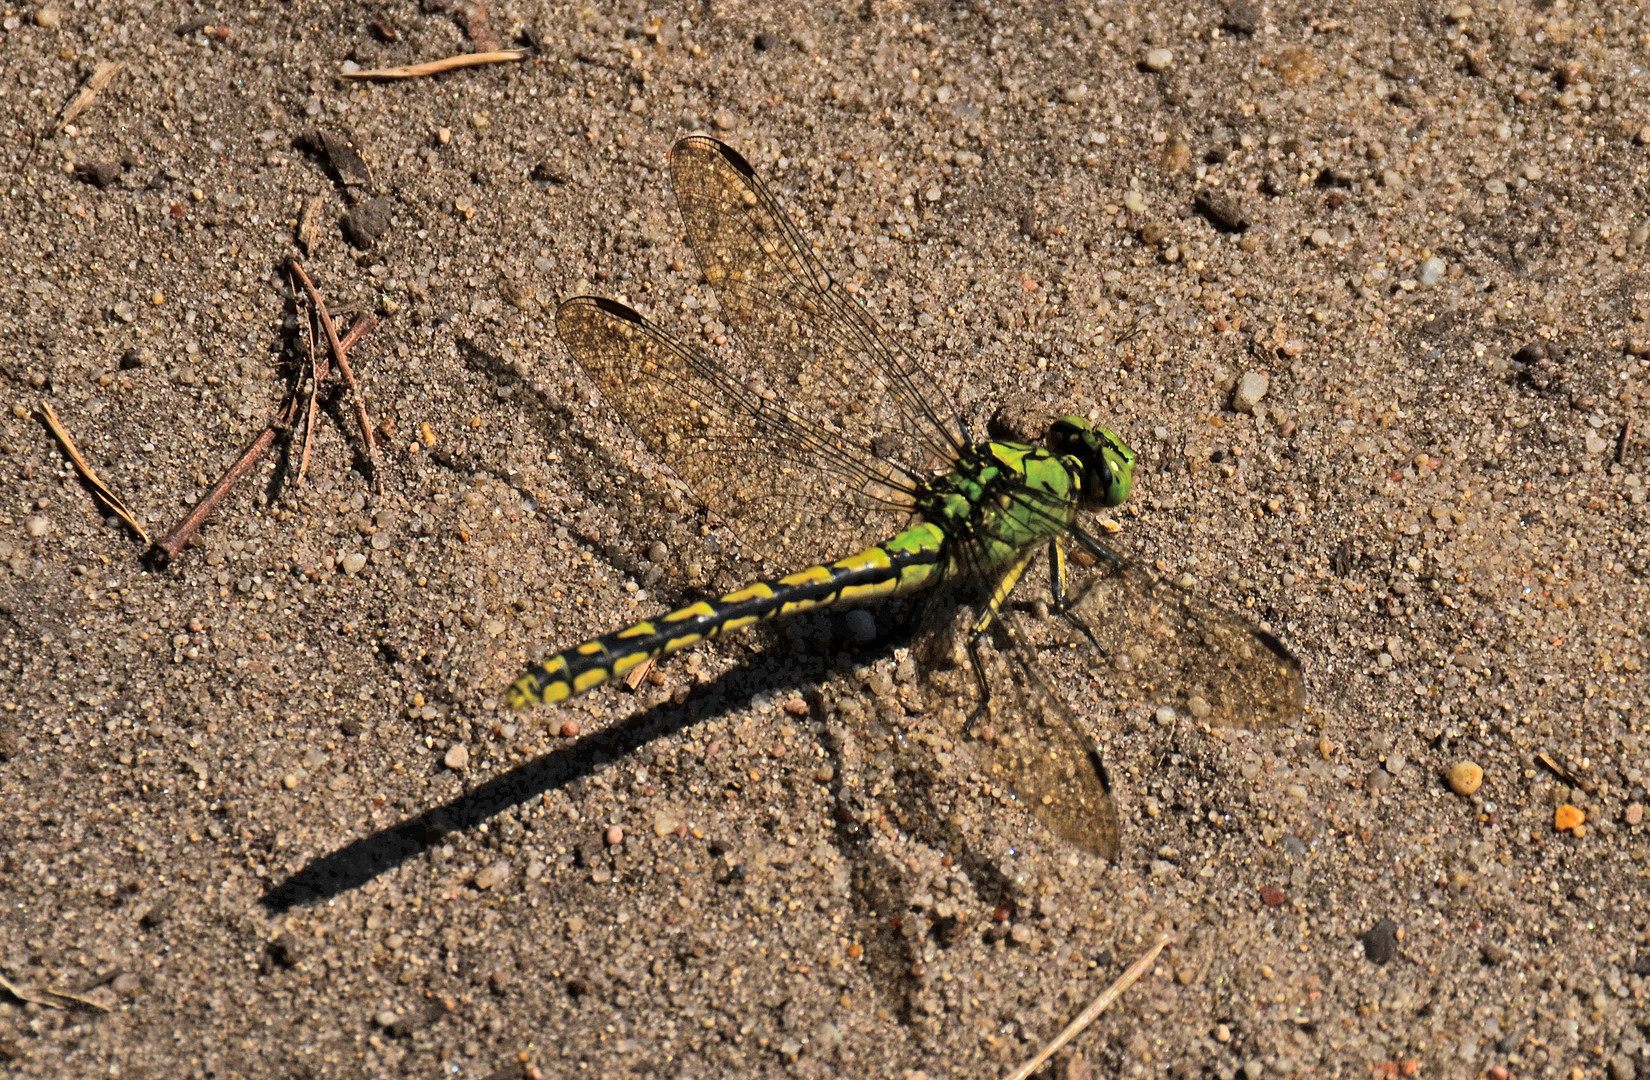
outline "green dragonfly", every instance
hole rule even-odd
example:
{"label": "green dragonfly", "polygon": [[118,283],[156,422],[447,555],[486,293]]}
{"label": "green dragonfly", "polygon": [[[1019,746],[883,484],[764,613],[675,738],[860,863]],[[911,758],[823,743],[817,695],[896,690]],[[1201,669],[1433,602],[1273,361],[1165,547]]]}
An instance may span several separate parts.
{"label": "green dragonfly", "polygon": [[[1050,571],[1049,607],[1080,633],[1068,635],[1101,672],[1101,684],[1135,704],[1172,708],[1213,724],[1254,727],[1292,722],[1303,712],[1300,665],[1274,637],[1121,556],[1083,524],[1086,511],[1122,504],[1132,487],[1135,455],[1115,433],[1076,415],[1061,416],[1049,426],[1042,445],[976,439],[935,381],[819,263],[810,246],[742,155],[713,138],[693,136],[676,143],[670,161],[674,190],[698,264],[745,349],[727,360],[715,359],[673,338],[621,303],[591,296],[569,299],[557,310],[557,332],[607,401],[753,553],[802,569],[617,630],[554,655],[519,677],[507,695],[515,708],[558,702],[688,646],[774,618],[920,593],[961,599],[977,611],[967,630],[968,655],[996,723],[985,724],[978,746],[986,776],[1005,785],[1061,839],[1111,859],[1119,850],[1118,816],[1105,767],[1051,678],[1009,597],[1031,562],[1046,550]],[[854,552],[824,564],[821,555]]]}

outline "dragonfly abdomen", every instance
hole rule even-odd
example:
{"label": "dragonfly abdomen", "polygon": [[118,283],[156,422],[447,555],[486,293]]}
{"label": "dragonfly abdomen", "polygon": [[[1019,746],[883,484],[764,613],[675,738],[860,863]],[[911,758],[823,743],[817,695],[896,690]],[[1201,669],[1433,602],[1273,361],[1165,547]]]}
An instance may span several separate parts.
{"label": "dragonfly abdomen", "polygon": [[832,563],[813,566],[784,577],[759,581],[713,600],[702,601],[582,643],[534,667],[514,682],[506,698],[513,708],[555,703],[620,677],[649,660],[665,656],[708,639],[747,628],[759,622],[826,607],[859,605],[874,600],[917,592],[935,584],[943,568],[944,530],[927,522],[906,530],[884,544],[871,547]]}

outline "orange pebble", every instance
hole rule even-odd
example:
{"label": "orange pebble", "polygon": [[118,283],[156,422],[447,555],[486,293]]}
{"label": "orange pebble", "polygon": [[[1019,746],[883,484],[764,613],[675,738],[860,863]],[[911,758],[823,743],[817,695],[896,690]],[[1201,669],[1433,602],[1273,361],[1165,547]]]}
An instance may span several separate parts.
{"label": "orange pebble", "polygon": [[1554,817],[1554,829],[1562,831],[1567,831],[1583,824],[1586,819],[1584,812],[1569,803],[1557,807]]}

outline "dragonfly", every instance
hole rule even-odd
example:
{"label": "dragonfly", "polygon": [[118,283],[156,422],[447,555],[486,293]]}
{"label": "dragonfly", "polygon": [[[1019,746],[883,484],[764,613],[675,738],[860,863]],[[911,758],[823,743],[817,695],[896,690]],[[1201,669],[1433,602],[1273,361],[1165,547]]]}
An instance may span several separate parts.
{"label": "dragonfly", "polygon": [[533,665],[509,688],[507,702],[518,709],[564,701],[679,650],[774,619],[904,597],[962,599],[968,606],[967,651],[988,716],[975,743],[985,776],[1021,801],[1062,841],[1111,860],[1120,850],[1118,810],[1104,761],[1044,664],[1041,647],[1010,598],[1035,560],[1047,554],[1049,611],[1074,629],[1068,636],[1099,683],[1127,701],[1226,726],[1258,728],[1291,723],[1305,706],[1301,666],[1279,639],[1121,554],[1089,523],[1095,512],[1122,504],[1132,491],[1136,454],[1115,432],[1080,415],[1058,416],[1039,443],[976,438],[937,381],[822,264],[811,246],[745,157],[716,139],[690,135],[671,150],[670,173],[689,244],[729,326],[744,345],[710,354],[678,340],[619,301],[587,295],[569,299],[556,312],[557,333],[606,401],[703,505],[730,525],[742,546],[778,565],[803,567],[585,641]]}

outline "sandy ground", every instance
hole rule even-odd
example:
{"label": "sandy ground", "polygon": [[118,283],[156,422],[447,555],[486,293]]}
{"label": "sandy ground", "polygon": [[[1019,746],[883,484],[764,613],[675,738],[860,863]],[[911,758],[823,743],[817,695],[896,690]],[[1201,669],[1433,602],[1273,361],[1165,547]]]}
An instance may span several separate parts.
{"label": "sandy ground", "polygon": [[[1630,5],[1277,4],[715,3],[656,9],[498,5],[480,22],[402,2],[265,4],[237,12],[74,3],[5,11],[0,43],[3,384],[0,531],[0,971],[19,995],[0,993],[0,1070],[21,1077],[1004,1076],[1166,930],[1174,942],[1148,975],[1050,1066],[1058,1076],[1650,1076],[1650,865],[1645,861],[1648,285],[1649,25]],[[502,690],[529,659],[752,574],[726,533],[680,499],[553,336],[554,302],[587,290],[619,297],[696,342],[722,334],[668,191],[667,150],[692,130],[735,144],[788,205],[824,260],[925,363],[976,425],[1008,398],[1106,417],[1143,455],[1116,544],[1279,634],[1303,659],[1311,711],[1295,728],[1230,733],[1183,718],[1089,713],[1080,675],[1066,689],[1108,757],[1125,823],[1119,864],[1073,853],[985,785],[908,689],[919,667],[898,637],[860,646],[841,617],[720,643],[662,664],[637,693],[610,689],[533,717],[501,710]],[[177,521],[283,404],[302,348],[287,261],[305,233],[304,264],[335,312],[370,311],[381,321],[352,354],[383,449],[372,467],[348,396],[325,397],[307,485],[286,440],[163,570],[75,479],[36,414],[49,401],[98,471],[157,536]],[[467,52],[486,35],[539,45],[528,61],[393,84],[342,83],[337,73]],[[99,62],[127,64],[83,114],[52,135],[53,119]],[[316,128],[354,139],[364,170],[318,145]],[[1233,409],[1245,373],[1270,378],[1258,408]],[[1484,771],[1471,797],[1445,779],[1468,760]]]}

